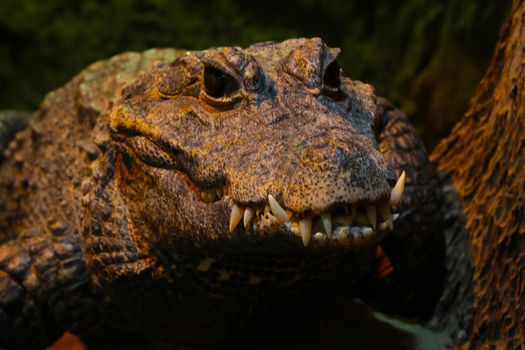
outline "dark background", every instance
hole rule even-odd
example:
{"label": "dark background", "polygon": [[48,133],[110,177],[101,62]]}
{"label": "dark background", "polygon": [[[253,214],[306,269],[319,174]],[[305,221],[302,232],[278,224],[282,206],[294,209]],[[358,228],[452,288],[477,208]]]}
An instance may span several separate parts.
{"label": "dark background", "polygon": [[172,46],[177,48],[196,49],[227,45],[246,46],[257,41],[280,40],[292,37],[321,37],[331,46],[342,47],[339,61],[347,76],[372,83],[380,94],[390,99],[407,113],[430,149],[445,134],[466,109],[469,100],[490,59],[500,26],[510,7],[510,0],[458,0],[362,1],[268,0],[264,1],[154,0],[145,1],[129,0],[82,1],[60,0],[0,0],[0,109],[36,109],[45,93],[63,84],[87,64],[123,51]]}

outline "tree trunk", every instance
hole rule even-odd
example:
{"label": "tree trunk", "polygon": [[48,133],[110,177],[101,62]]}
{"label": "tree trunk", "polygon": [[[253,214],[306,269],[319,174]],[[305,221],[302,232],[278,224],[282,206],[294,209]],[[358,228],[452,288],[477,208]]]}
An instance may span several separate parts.
{"label": "tree trunk", "polygon": [[431,156],[438,170],[448,175],[462,201],[472,256],[472,300],[459,301],[465,303],[471,303],[472,319],[470,330],[459,346],[464,349],[497,348],[525,348],[525,120],[525,0],[514,0],[510,17],[502,28],[492,61],[484,77],[479,84],[466,114],[453,130],[450,136],[438,145]]}

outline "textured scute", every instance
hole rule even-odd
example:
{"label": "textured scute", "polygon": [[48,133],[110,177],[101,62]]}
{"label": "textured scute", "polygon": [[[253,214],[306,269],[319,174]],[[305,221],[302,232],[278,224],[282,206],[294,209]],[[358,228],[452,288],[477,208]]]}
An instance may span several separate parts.
{"label": "textured scute", "polygon": [[525,344],[525,308],[524,297],[525,235],[525,69],[523,54],[525,48],[525,0],[514,1],[510,19],[503,27],[492,61],[471,102],[469,110],[447,139],[440,143],[432,155],[438,169],[449,175],[463,202],[466,224],[471,246],[473,269],[473,317],[472,328],[461,347],[469,349],[490,348],[523,348]]}

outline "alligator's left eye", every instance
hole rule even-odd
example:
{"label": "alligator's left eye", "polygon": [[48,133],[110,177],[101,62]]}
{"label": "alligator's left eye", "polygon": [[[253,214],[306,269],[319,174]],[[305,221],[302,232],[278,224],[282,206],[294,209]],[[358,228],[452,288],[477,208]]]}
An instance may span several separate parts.
{"label": "alligator's left eye", "polygon": [[341,84],[340,76],[341,74],[341,70],[337,62],[333,60],[327,67],[324,72],[323,76],[322,93],[327,96],[338,100],[341,96],[341,92],[340,88]]}
{"label": "alligator's left eye", "polygon": [[212,66],[207,66],[204,70],[203,85],[204,83],[204,96],[209,103],[219,105],[229,104],[234,102],[238,99],[240,86],[239,82],[231,75],[219,69]]}

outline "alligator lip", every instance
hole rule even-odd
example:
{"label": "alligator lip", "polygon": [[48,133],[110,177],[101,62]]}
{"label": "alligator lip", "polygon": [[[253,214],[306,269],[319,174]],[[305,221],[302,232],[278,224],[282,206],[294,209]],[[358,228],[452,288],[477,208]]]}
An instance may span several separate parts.
{"label": "alligator lip", "polygon": [[357,203],[339,204],[321,213],[295,213],[284,208],[273,195],[269,193],[267,203],[256,207],[247,206],[237,203],[230,196],[230,190],[228,186],[223,186],[203,191],[186,176],[186,180],[191,183],[192,187],[199,192],[201,201],[208,203],[213,203],[219,201],[229,201],[231,210],[229,225],[229,232],[236,235],[239,230],[255,235],[261,233],[287,234],[301,240],[305,248],[312,243],[316,245],[337,244],[343,246],[356,246],[376,241],[389,232],[393,231],[393,223],[400,215],[394,211],[400,202],[406,177],[403,171],[391,192],[390,199],[375,203]]}

